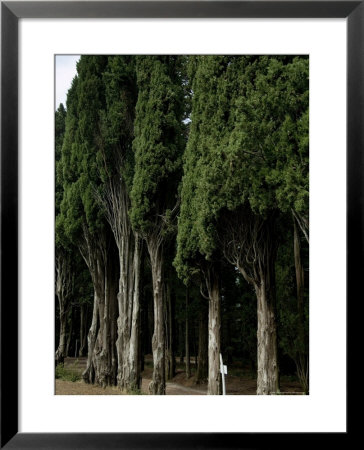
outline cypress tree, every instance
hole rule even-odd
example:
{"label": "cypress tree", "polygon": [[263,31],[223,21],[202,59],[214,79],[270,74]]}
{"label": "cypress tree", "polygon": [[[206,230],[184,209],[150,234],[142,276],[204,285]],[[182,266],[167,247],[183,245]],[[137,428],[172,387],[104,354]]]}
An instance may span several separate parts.
{"label": "cypress tree", "polygon": [[105,89],[105,107],[101,115],[101,132],[99,142],[99,164],[102,182],[99,198],[104,211],[113,233],[118,250],[120,271],[118,291],[118,338],[116,343],[118,358],[118,384],[120,388],[131,390],[140,388],[141,380],[139,359],[140,355],[140,305],[139,294],[141,251],[141,239],[132,229],[129,216],[130,200],[130,192],[134,167],[134,159],[132,149],[132,142],[134,134],[134,114],[136,99],[135,59],[131,56],[110,56],[103,77]]}
{"label": "cypress tree", "polygon": [[135,155],[135,170],[131,195],[132,206],[130,214],[134,229],[142,235],[146,242],[151,262],[154,302],[154,333],[152,342],[154,369],[150,390],[151,394],[165,394],[165,336],[164,321],[165,299],[163,293],[164,276],[163,272],[165,243],[169,236],[171,219],[175,213],[177,190],[180,174],[182,153],[184,144],[183,133],[183,92],[181,84],[181,58],[172,56],[139,56],[137,60],[136,71],[137,75],[138,97],[134,129],[135,136],[133,144]]}
{"label": "cypress tree", "polygon": [[89,269],[94,288],[94,300],[92,321],[88,336],[88,362],[83,376],[86,382],[96,382],[101,385],[116,384],[117,360],[115,352],[116,328],[116,292],[114,254],[114,242],[96,198],[100,185],[100,171],[98,163],[98,144],[100,112],[104,107],[105,99],[102,76],[108,58],[101,56],[82,56],[77,66],[78,73],[67,96],[67,117],[64,144],[62,150],[64,189],[60,220],[63,224],[66,234],[79,249]]}
{"label": "cypress tree", "polygon": [[[195,278],[201,278],[202,287],[201,292],[207,291],[204,295],[208,302],[208,395],[221,395],[220,376],[220,330],[221,326],[220,303],[219,261],[221,257],[218,250],[209,252],[208,259],[202,243],[204,227],[203,217],[204,211],[214,206],[204,198],[205,181],[201,176],[209,145],[213,145],[221,129],[214,124],[217,114],[215,97],[216,91],[216,81],[222,67],[228,64],[229,58],[221,56],[202,57],[198,56],[189,58],[188,72],[193,94],[192,101],[190,132],[184,159],[184,171],[182,183],[180,216],[178,221],[177,252],[174,264],[180,276],[188,283]],[[211,169],[214,170],[212,161]]]}

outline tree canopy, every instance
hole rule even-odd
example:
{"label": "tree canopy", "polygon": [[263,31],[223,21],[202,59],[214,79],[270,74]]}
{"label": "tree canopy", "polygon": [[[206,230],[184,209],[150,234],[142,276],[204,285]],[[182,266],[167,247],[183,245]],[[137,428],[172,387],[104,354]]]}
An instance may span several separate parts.
{"label": "tree canopy", "polygon": [[179,181],[184,143],[182,118],[184,113],[183,96],[181,81],[181,64],[180,57],[168,56],[163,57],[153,56],[139,56],[136,67],[138,90],[138,98],[134,128],[135,137],[133,144],[135,155],[135,171],[131,196],[132,202],[131,217],[134,227],[146,234],[157,223],[160,227],[161,215],[168,215],[176,203],[176,191]]}
{"label": "tree canopy", "polygon": [[188,144],[186,149],[178,241],[177,266],[182,273],[188,261],[197,251],[210,259],[217,246],[216,225],[225,210],[234,211],[240,206],[249,206],[253,214],[264,216],[276,209],[285,212],[293,209],[299,212],[308,212],[308,59],[300,57],[244,57],[200,56],[192,59],[190,66],[193,92],[191,129]]}

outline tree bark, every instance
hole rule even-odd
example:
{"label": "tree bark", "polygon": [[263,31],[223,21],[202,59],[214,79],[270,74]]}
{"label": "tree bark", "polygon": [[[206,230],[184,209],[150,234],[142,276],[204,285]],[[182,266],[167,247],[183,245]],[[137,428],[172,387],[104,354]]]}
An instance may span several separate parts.
{"label": "tree bark", "polygon": [[129,388],[139,389],[141,384],[140,363],[140,289],[140,275],[141,253],[140,247],[141,243],[139,237],[135,237],[134,258],[133,264],[134,280],[133,303],[131,330],[130,342],[129,365],[130,374],[129,377]]}
{"label": "tree bark", "polygon": [[79,357],[83,357],[85,353],[86,342],[87,336],[87,313],[88,309],[87,305],[81,303],[80,308],[80,340]]}
{"label": "tree bark", "polygon": [[116,319],[117,315],[116,284],[115,264],[114,263],[113,253],[109,248],[108,255],[105,255],[104,290],[104,302],[100,304],[100,321],[104,325],[100,327],[99,336],[101,343],[101,352],[97,355],[98,365],[98,383],[104,386],[116,384],[117,368],[117,360],[115,344],[116,340]]}
{"label": "tree bark", "polygon": [[63,307],[61,311],[60,309],[60,329],[59,344],[55,355],[56,365],[59,364],[63,364],[64,362],[65,353],[66,335],[66,315],[63,309]]}
{"label": "tree bark", "polygon": [[218,277],[214,270],[210,270],[206,281],[209,295],[209,306],[208,329],[208,395],[221,395],[220,370],[220,351],[221,353],[220,344],[221,319],[220,312],[220,295]]}
{"label": "tree bark", "polygon": [[149,386],[150,393],[154,395],[165,395],[165,341],[164,318],[164,312],[163,283],[163,252],[162,245],[157,241],[159,240],[152,237],[147,238],[147,246],[151,261],[153,288],[154,312],[154,331],[152,339],[153,365],[154,363],[153,378]]}
{"label": "tree bark", "polygon": [[124,229],[122,238],[119,247],[120,275],[119,284],[118,303],[119,307],[118,328],[118,336],[117,343],[119,367],[118,372],[118,384],[120,388],[129,391],[139,389],[141,384],[140,361],[140,341],[139,337],[140,331],[140,274],[141,252],[141,240],[137,235],[133,236],[129,222]]}
{"label": "tree bark", "polygon": [[113,245],[115,245],[110,235],[101,233],[100,234],[97,241],[91,237],[86,228],[84,230],[84,242],[80,249],[82,255],[89,269],[94,289],[94,302],[92,323],[88,335],[88,356],[87,365],[83,375],[85,381],[91,383],[96,383],[102,386],[115,385],[116,360],[114,346],[115,342],[113,332],[115,335],[116,310],[115,306],[116,298],[116,294],[114,285],[115,281],[114,265],[113,261],[115,252]]}
{"label": "tree bark", "polygon": [[88,334],[87,338],[88,346],[88,354],[86,368],[82,375],[85,382],[93,384],[95,380],[95,374],[94,353],[94,349],[96,340],[98,325],[98,310],[99,302],[97,293],[94,291],[93,313],[91,325]]}
{"label": "tree bark", "polygon": [[65,352],[65,356],[68,357],[70,356],[70,348],[73,330],[73,310],[72,305],[69,312],[69,320],[68,318],[69,323],[69,327],[67,338],[66,348]]}
{"label": "tree bark", "polygon": [[92,360],[94,365],[95,373],[95,383],[96,383],[104,387],[107,385],[107,359],[105,356],[106,349],[103,348],[104,344],[105,318],[105,274],[103,261],[100,259],[96,260],[97,268],[95,275],[94,273],[95,282],[97,286],[98,294],[97,298],[98,304],[99,326],[96,338]]}
{"label": "tree bark", "polygon": [[141,241],[137,233],[133,233],[128,213],[130,202],[127,187],[124,180],[118,174],[113,178],[111,178],[106,186],[104,196],[99,199],[105,210],[105,214],[111,228],[118,250],[119,272],[119,281],[117,298],[118,310],[116,347],[118,364],[117,383],[120,388],[127,391],[135,390],[140,388],[141,380],[140,347],[140,286]]}
{"label": "tree bark", "polygon": [[276,320],[275,322],[276,312],[275,292],[274,283],[274,266],[270,265],[267,269],[267,273],[261,274],[261,282],[259,287],[256,287],[257,303],[257,313],[258,321],[257,340],[258,344],[257,353],[257,364],[258,368],[257,381],[257,395],[263,395],[276,394],[279,392],[278,379],[277,341]]}
{"label": "tree bark", "polygon": [[268,245],[264,250],[260,249],[259,262],[257,265],[255,281],[247,276],[246,272],[242,267],[238,267],[244,277],[254,285],[257,299],[257,319],[258,323],[257,328],[257,395],[269,395],[279,393],[279,375],[277,351],[276,307],[275,288],[275,269],[274,265],[275,257],[275,250]]}
{"label": "tree bark", "polygon": [[146,350],[146,336],[148,333],[148,319],[147,321],[148,313],[148,307],[144,292],[145,286],[144,276],[145,258],[143,246],[141,252],[140,277],[139,301],[140,305],[140,328],[139,339],[140,361],[140,373],[144,371],[144,367]]}

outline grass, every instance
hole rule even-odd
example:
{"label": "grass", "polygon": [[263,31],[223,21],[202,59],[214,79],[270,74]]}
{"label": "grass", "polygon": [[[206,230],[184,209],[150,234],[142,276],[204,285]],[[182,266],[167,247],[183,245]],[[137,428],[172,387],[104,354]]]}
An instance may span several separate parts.
{"label": "grass", "polygon": [[55,378],[61,380],[75,382],[80,380],[81,379],[81,375],[79,373],[75,368],[71,366],[72,367],[65,368],[63,364],[59,364],[56,366],[55,373]]}

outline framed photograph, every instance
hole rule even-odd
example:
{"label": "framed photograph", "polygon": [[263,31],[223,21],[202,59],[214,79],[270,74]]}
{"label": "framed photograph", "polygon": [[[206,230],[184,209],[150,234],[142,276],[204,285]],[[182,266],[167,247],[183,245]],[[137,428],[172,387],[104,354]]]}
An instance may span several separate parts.
{"label": "framed photograph", "polygon": [[279,439],[279,445],[292,447],[294,440],[327,439],[327,432],[348,444],[348,303],[358,294],[363,264],[363,162],[362,158],[363,34],[364,7],[361,1],[167,1],[1,2],[1,448],[257,448]]}

